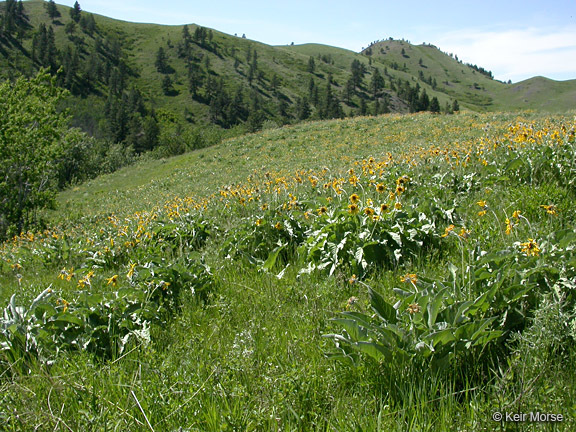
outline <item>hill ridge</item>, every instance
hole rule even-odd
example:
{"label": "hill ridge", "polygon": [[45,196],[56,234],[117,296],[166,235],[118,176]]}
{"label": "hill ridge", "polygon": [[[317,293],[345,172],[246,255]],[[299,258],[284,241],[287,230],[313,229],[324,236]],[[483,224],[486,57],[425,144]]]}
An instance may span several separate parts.
{"label": "hill ridge", "polygon": [[[396,112],[434,111],[452,112],[454,108],[481,112],[527,109],[561,112],[572,108],[576,99],[576,80],[567,82],[528,80],[521,83],[507,84],[493,79],[491,73],[478,66],[465,64],[431,44],[412,45],[409,41],[388,39],[372,43],[360,53],[337,47],[314,43],[275,46],[228,34],[196,24],[170,25],[124,21],[82,11],[78,23],[71,19],[69,6],[56,5],[57,16],[51,18],[45,1],[23,2],[23,17],[18,25],[17,10],[13,24],[8,25],[9,10],[16,9],[17,1],[0,2],[4,25],[0,45],[0,77],[10,78],[23,72],[29,75],[40,67],[47,67],[54,73],[61,69],[59,83],[74,94],[68,105],[74,109],[75,125],[96,136],[130,145],[139,153],[157,146],[154,142],[171,140],[165,135],[181,135],[180,131],[191,131],[193,147],[208,145],[212,138],[198,137],[208,124],[220,136],[223,130],[231,130],[233,135],[309,119],[324,119]],[[177,153],[186,150],[188,144],[173,141]],[[146,126],[150,135],[143,140],[136,137],[146,135]]]}

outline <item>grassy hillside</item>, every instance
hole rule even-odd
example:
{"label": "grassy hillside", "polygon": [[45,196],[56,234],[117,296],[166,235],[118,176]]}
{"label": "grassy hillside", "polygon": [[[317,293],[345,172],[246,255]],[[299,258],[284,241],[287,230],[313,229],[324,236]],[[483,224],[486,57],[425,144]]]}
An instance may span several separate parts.
{"label": "grassy hillside", "polygon": [[[272,46],[200,27],[202,23],[188,24],[189,42],[184,41],[184,27],[129,23],[83,12],[83,17],[94,17],[94,27],[78,24],[70,31],[69,7],[58,6],[60,17],[50,20],[43,1],[24,2],[26,20],[19,32],[6,33],[0,39],[0,76],[7,77],[24,72],[29,74],[48,60],[36,59],[33,43],[41,24],[53,29],[57,55],[52,55],[51,68],[55,71],[62,65],[62,82],[77,95],[70,103],[78,124],[88,131],[116,139],[124,136],[109,130],[113,120],[107,112],[110,95],[120,99],[134,89],[140,93],[146,106],[143,116],[153,113],[166,130],[176,124],[187,129],[213,123],[227,128],[243,125],[249,130],[258,130],[266,119],[276,124],[295,123],[308,116],[323,118],[380,111],[405,112],[415,109],[409,89],[437,98],[442,109],[457,99],[463,109],[475,111],[494,111],[526,109],[560,112],[573,108],[576,89],[576,81],[558,82],[537,79],[511,85],[493,80],[482,68],[465,65],[431,45],[416,46],[404,41],[386,40],[374,44],[361,53],[324,45]],[[346,88],[352,75],[351,66],[355,60],[363,67],[363,81],[348,94]],[[328,86],[339,102],[341,113],[327,111],[325,98]],[[383,87],[375,93],[369,88],[376,67],[384,78]],[[159,71],[156,62],[160,48],[165,54],[165,69]],[[311,113],[303,115],[298,103],[306,98]],[[76,63],[66,60],[66,55],[77,55]],[[316,88],[318,100],[313,101],[312,85]],[[309,68],[310,59],[314,59],[314,69]],[[199,29],[205,32],[197,38]]]}
{"label": "grassy hillside", "polygon": [[59,210],[53,215],[57,219],[67,219],[72,214],[96,214],[121,211],[125,200],[131,203],[130,210],[144,210],[159,205],[172,196],[217,197],[222,187],[246,182],[253,173],[261,175],[267,171],[279,176],[292,175],[298,170],[310,170],[317,173],[328,167],[332,176],[343,175],[353,163],[370,157],[385,158],[388,153],[403,154],[415,148],[435,146],[447,146],[452,139],[454,143],[473,140],[483,135],[487,124],[495,131],[504,132],[510,123],[516,118],[517,114],[500,114],[495,118],[491,115],[470,113],[453,116],[438,116],[430,114],[394,115],[383,117],[359,117],[352,120],[336,120],[320,122],[308,122],[228,139],[218,145],[167,159],[145,161],[62,192],[59,196]]}
{"label": "grassy hillside", "polygon": [[[226,140],[221,145],[166,160],[143,162],[61,194],[61,205],[45,231],[25,234],[2,245],[0,252],[0,304],[4,310],[0,323],[0,420],[7,430],[53,429],[192,430],[479,430],[511,427],[494,413],[559,413],[551,425],[557,430],[574,430],[576,385],[574,363],[575,259],[574,118],[529,114],[392,115],[306,123]],[[546,430],[552,423],[534,423],[534,430]]]}

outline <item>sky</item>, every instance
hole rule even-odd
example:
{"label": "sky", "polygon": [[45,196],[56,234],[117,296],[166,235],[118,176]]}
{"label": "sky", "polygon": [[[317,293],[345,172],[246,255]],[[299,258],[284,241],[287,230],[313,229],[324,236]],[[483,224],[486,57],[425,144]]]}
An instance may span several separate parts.
{"label": "sky", "polygon": [[[201,1],[117,0],[78,0],[82,10],[126,21],[173,25],[196,24],[230,34],[245,35],[250,39],[272,45],[319,43],[348,49],[358,52],[372,42],[389,38],[404,39],[414,44],[431,43],[447,53],[454,53],[460,60],[491,70],[497,80],[517,82],[535,76],[543,76],[557,80],[576,79],[576,0],[482,0],[472,1],[430,0],[332,1],[290,0],[275,2],[268,0],[205,0]],[[56,0],[56,3],[72,6],[76,0]]]}

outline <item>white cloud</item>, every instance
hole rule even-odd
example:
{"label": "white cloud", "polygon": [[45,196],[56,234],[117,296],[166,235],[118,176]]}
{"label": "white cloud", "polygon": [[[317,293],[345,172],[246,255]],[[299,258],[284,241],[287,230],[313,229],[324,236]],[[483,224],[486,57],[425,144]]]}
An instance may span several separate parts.
{"label": "white cloud", "polygon": [[475,64],[492,71],[497,79],[517,81],[539,75],[561,80],[566,79],[576,79],[576,28],[543,29],[529,28],[527,29],[498,31],[462,30],[450,32],[443,35],[437,40],[437,44],[444,52],[451,52],[459,56],[462,61]]}

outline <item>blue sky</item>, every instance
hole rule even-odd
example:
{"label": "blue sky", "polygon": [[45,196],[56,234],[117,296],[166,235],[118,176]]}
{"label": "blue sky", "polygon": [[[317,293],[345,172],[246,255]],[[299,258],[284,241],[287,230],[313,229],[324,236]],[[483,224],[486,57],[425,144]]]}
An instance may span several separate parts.
{"label": "blue sky", "polygon": [[[414,1],[351,1],[333,0],[329,2],[294,0],[278,2],[264,1],[224,1],[78,0],[82,9],[122,20],[174,25],[194,23],[230,34],[245,35],[250,39],[273,45],[315,42],[359,51],[373,41],[390,37],[407,40],[415,44],[430,43],[447,52],[456,54],[462,60],[491,70],[497,79],[517,81],[539,75],[558,80],[576,79],[576,0],[546,0]],[[56,0],[57,3],[72,6],[75,0]]]}

